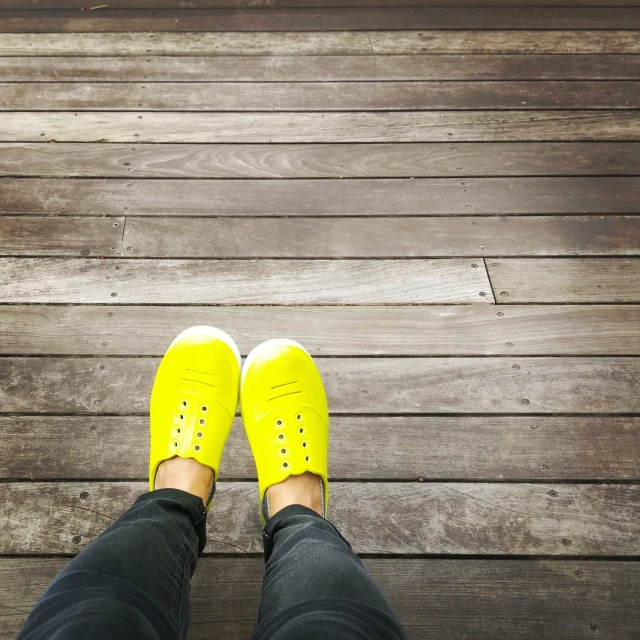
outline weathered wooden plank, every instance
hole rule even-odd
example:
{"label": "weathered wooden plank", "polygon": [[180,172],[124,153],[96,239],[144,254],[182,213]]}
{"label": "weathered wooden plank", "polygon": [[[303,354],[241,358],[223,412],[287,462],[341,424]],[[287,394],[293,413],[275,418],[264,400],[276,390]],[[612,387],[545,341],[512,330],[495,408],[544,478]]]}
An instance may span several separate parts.
{"label": "weathered wooden plank", "polygon": [[[637,602],[640,585],[640,564],[632,561],[581,560],[577,559],[509,560],[366,558],[364,564],[396,610],[409,640],[418,640],[436,633],[444,640],[456,640],[462,637],[537,639],[541,636],[571,640],[588,640],[596,632],[605,637],[632,640],[640,631]],[[215,636],[236,640],[244,640],[252,635],[263,581],[264,563],[260,558],[205,557],[201,558],[192,581],[189,640],[206,640]],[[1,558],[0,563],[0,609],[3,621],[2,640],[14,640],[29,610],[50,582],[69,560],[64,558]]]}
{"label": "weathered wooden plank", "polygon": [[516,111],[377,112],[277,113],[207,113],[147,112],[140,114],[133,112],[72,113],[4,112],[0,124],[0,142],[188,142],[240,143],[305,142],[407,142],[564,141],[640,141],[640,117],[637,110],[591,111],[552,110],[530,112]]}
{"label": "weathered wooden plank", "polygon": [[[141,9],[158,8],[169,9],[186,8],[190,9],[205,8],[236,8],[240,7],[271,9],[281,7],[305,7],[309,8],[326,7],[405,7],[442,6],[442,0],[189,0],[185,6],[185,0],[111,0],[108,6],[114,9]],[[78,9],[77,0],[3,0],[3,9],[23,10],[28,9]],[[491,6],[506,6],[529,7],[533,4],[537,6],[602,6],[602,0],[491,0]],[[449,0],[448,5],[455,6],[484,6],[487,0]],[[607,7],[640,6],[638,0],[609,0]]]}
{"label": "weathered wooden plank", "polygon": [[[329,471],[331,479],[384,480],[478,480],[482,481],[527,480],[565,481],[582,480],[638,480],[640,476],[640,417],[466,417],[334,416],[331,420],[330,463]],[[125,416],[0,416],[0,478],[5,479],[58,480],[63,479],[144,480],[148,472],[148,418]],[[237,419],[225,448],[220,473],[222,479],[256,479],[256,470],[241,421]],[[472,450],[474,455],[459,455]]]}
{"label": "weathered wooden plank", "polygon": [[640,82],[626,81],[595,81],[421,82],[368,82],[365,88],[361,82],[195,83],[51,83],[0,83],[0,107],[3,111],[28,110],[42,111],[59,110],[94,111],[219,111],[372,111],[495,109],[499,110],[568,109],[631,109],[640,107]]}
{"label": "weathered wooden plank", "polygon": [[202,260],[112,260],[49,258],[0,258],[0,280],[3,302],[194,304],[417,304],[450,303],[467,304],[492,302],[491,288],[481,259],[421,260]]}
{"label": "weathered wooden plank", "polygon": [[58,179],[0,178],[0,212],[5,214],[189,216],[215,217],[230,216],[379,216],[563,214],[611,214],[638,213],[639,177],[549,177],[545,178],[450,178],[403,180],[399,179],[301,180],[178,180]]}
{"label": "weathered wooden plank", "polygon": [[[331,485],[330,517],[358,553],[413,554],[483,554],[624,556],[636,554],[640,540],[640,485],[464,483],[335,483]],[[74,553],[92,540],[131,504],[147,487],[146,483],[113,482],[105,483],[8,483],[0,483],[0,511],[3,533],[0,539],[0,553],[13,555],[26,554]],[[255,483],[230,482],[219,484],[208,529],[210,536],[205,551],[223,554],[260,553],[263,548]]]}
{"label": "weathered wooden plank", "polygon": [[636,302],[640,300],[640,261],[633,259],[602,259],[594,258],[580,259],[559,258],[538,260],[522,259],[502,259],[486,261],[497,303],[544,302],[610,302]]}
{"label": "weathered wooden plank", "polygon": [[[434,414],[557,413],[608,414],[640,412],[640,359],[630,357],[462,358],[321,358],[318,362],[325,384],[331,410],[336,413],[359,414]],[[9,358],[0,358],[0,377],[4,382],[0,390],[0,413],[139,413],[148,411],[148,400],[158,361],[154,358]]]}
{"label": "weathered wooden plank", "polygon": [[0,305],[0,355],[162,355],[175,336],[188,325],[217,325],[232,335],[244,356],[258,343],[276,336],[286,336],[303,344],[313,355],[362,356],[539,355],[640,355],[640,305],[542,305],[504,306],[498,311],[490,305],[426,306],[271,307],[131,306]]}
{"label": "weathered wooden plank", "polygon": [[124,224],[124,218],[106,218],[98,217],[77,219],[65,217],[0,216],[0,255],[44,256],[48,255],[71,256],[120,256]]}
{"label": "weathered wooden plank", "polygon": [[640,247],[640,216],[528,216],[524,217],[334,218],[128,218],[123,236],[124,218],[36,216],[0,216],[0,255],[43,256],[114,256],[176,258],[189,257],[240,258],[331,258],[466,257],[478,253],[494,256],[574,256],[637,255]]}
{"label": "weathered wooden plank", "polygon": [[[640,216],[585,216],[462,217],[314,218],[128,218],[123,240],[123,255],[135,257],[261,257],[272,258],[341,257],[463,257],[478,254],[496,256],[516,256],[637,255],[640,251]],[[34,217],[22,216],[11,220],[22,221],[39,236],[40,223],[27,224]],[[84,222],[95,218],[74,218],[79,235],[84,234]],[[45,223],[42,228],[53,228],[56,235],[60,234],[56,226]],[[54,243],[48,255],[60,254]],[[21,228],[18,221],[13,228]],[[69,218],[54,218],[65,221]]]}
{"label": "weathered wooden plank", "polygon": [[286,55],[347,55],[402,54],[629,54],[640,53],[640,43],[634,30],[586,31],[487,30],[483,31],[460,30],[419,31],[293,32],[155,33],[44,33],[0,33],[0,56],[102,56],[127,55],[131,56],[168,55],[236,55],[241,50],[243,56]]}
{"label": "weathered wooden plank", "polygon": [[633,7],[583,7],[578,11],[570,7],[539,7],[527,9],[512,7],[443,7],[381,7],[359,8],[332,7],[331,11],[321,8],[272,8],[268,11],[259,8],[225,9],[123,9],[78,12],[77,8],[65,10],[40,10],[36,16],[30,11],[3,11],[0,31],[13,33],[80,32],[184,32],[308,31],[451,29],[640,29],[640,11]]}
{"label": "weathered wooden plank", "polygon": [[574,256],[637,255],[640,250],[640,216],[570,216],[483,217],[293,218],[128,218],[123,238],[124,218],[36,216],[0,216],[0,255],[43,256],[85,256],[257,258],[330,258],[465,257],[481,252],[494,256]]}
{"label": "weathered wooden plank", "polygon": [[621,80],[636,80],[640,73],[640,60],[635,55],[542,55],[399,55],[272,57],[217,56],[212,58],[182,56],[176,57],[145,57],[141,60],[124,57],[0,57],[0,82],[50,82],[159,81],[164,82],[281,81],[444,80],[574,80],[580,79]]}
{"label": "weathered wooden plank", "polygon": [[161,178],[390,178],[470,176],[640,175],[640,142],[532,142],[514,143],[443,143],[332,144],[222,145],[138,144],[61,143],[53,144],[27,143],[0,143],[0,175],[31,177],[112,177]]}

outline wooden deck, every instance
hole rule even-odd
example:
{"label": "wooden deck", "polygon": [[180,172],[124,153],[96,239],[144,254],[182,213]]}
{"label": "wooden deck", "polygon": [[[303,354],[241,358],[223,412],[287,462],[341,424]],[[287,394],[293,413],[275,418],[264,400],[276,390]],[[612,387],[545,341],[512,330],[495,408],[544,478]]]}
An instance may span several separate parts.
{"label": "wooden deck", "polygon": [[[538,0],[533,8],[518,0],[454,0],[104,0],[109,8],[81,12],[82,0],[3,0],[0,20],[0,640],[14,637],[31,606],[57,571],[145,490],[148,396],[158,359],[177,332],[193,324],[215,324],[235,336],[243,355],[265,338],[287,335],[306,344],[323,372],[332,408],[331,514],[395,605],[411,639],[638,639],[640,628],[640,1]],[[250,637],[263,577],[254,467],[239,420],[225,452],[208,545],[196,575],[190,639]]]}

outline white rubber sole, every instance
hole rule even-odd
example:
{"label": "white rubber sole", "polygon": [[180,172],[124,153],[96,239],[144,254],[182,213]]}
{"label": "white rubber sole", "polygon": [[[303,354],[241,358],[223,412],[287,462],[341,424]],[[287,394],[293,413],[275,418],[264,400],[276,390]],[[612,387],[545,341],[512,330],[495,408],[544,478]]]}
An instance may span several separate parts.
{"label": "white rubber sole", "polygon": [[237,360],[239,367],[242,367],[241,359],[241,355],[238,347],[233,339],[226,332],[214,327],[204,325],[200,326],[193,326],[181,332],[172,342],[169,348],[183,338],[194,335],[203,335],[220,340],[229,346],[232,350]]}
{"label": "white rubber sole", "polygon": [[309,353],[302,345],[295,341],[287,339],[272,339],[262,343],[254,348],[248,355],[244,362],[242,369],[241,380],[241,389],[244,382],[245,376],[251,365],[255,359],[270,349],[282,347],[297,347],[311,357]]}

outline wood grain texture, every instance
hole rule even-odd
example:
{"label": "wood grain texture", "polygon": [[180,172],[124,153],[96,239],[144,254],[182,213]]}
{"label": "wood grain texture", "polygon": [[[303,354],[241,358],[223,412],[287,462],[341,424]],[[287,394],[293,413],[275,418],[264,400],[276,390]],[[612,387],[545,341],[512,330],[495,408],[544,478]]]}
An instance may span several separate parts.
{"label": "wood grain texture", "polygon": [[[563,481],[640,479],[640,417],[524,417],[334,416],[331,420],[329,473],[332,480],[455,480],[478,481],[532,480]],[[145,480],[148,473],[148,418],[125,416],[0,416],[0,475],[1,479],[64,480]],[[225,446],[220,473],[222,479],[256,479],[255,467],[241,420],[237,419]]]}
{"label": "wood grain texture", "polygon": [[495,297],[497,303],[543,302],[618,302],[635,302],[640,300],[640,261],[633,259],[599,259],[595,258],[581,259],[558,258],[550,260],[504,259],[487,262]]}
{"label": "wood grain texture", "polygon": [[219,144],[138,144],[62,143],[51,144],[29,143],[0,143],[0,175],[28,177],[232,178],[385,178],[586,175],[640,175],[640,142],[565,142],[489,143],[473,143],[301,144]]}
{"label": "wood grain texture", "polygon": [[640,43],[634,30],[598,31],[569,31],[504,30],[478,31],[463,30],[429,31],[371,31],[350,32],[314,32],[296,33],[240,32],[210,33],[43,33],[0,33],[0,56],[97,56],[202,55],[206,56],[235,55],[241,50],[243,56],[298,55],[447,54],[640,54]]}
{"label": "wood grain texture", "polygon": [[[496,256],[521,256],[636,255],[640,253],[640,216],[583,216],[462,217],[316,218],[128,218],[122,245],[122,255],[136,257],[257,257],[280,258],[317,257],[335,258],[358,257],[463,257],[477,254]],[[11,219],[24,222],[39,237],[41,228],[31,215]],[[96,218],[75,218],[78,236],[91,236],[91,226],[86,233],[83,224]],[[50,227],[58,237],[61,233],[55,225],[43,223],[44,235]],[[49,255],[59,255],[57,245],[53,244]],[[69,228],[68,218],[55,218],[68,222],[63,228]],[[37,217],[38,221],[47,221],[47,217]],[[12,226],[20,230],[20,222]]]}
{"label": "wood grain texture", "polygon": [[192,216],[213,217],[236,216],[400,216],[558,214],[610,214],[639,213],[637,193],[640,189],[640,177],[548,177],[544,178],[450,178],[403,180],[399,179],[301,180],[206,180],[30,179],[0,178],[0,212],[4,214],[144,216]]}
{"label": "wood grain texture", "polygon": [[30,11],[4,11],[0,25],[1,32],[21,33],[74,32],[208,32],[229,31],[233,32],[258,31],[338,31],[444,29],[640,29],[640,12],[639,8],[584,7],[578,12],[570,7],[540,7],[525,9],[514,7],[441,7],[352,8],[332,7],[331,11],[321,8],[272,8],[268,11],[259,8],[219,9],[124,9],[78,12],[77,8],[65,10],[39,10],[37,16]]}
{"label": "wood grain texture", "polygon": [[280,111],[373,111],[494,109],[498,110],[569,109],[631,109],[640,107],[640,82],[627,81],[461,82],[404,82],[368,82],[365,87],[361,82],[227,83],[51,83],[0,83],[0,104],[3,111],[57,111],[64,110],[87,111],[203,111],[207,112]]}
{"label": "wood grain texture", "polygon": [[[640,411],[640,358],[614,357],[463,358],[320,358],[318,363],[326,388],[331,410],[336,413],[357,414],[450,414],[471,413],[476,414],[635,413]],[[18,358],[0,358],[0,374],[5,383],[0,389],[0,413],[140,413],[148,411],[148,400],[158,361],[154,358]]]}
{"label": "wood grain texture", "polygon": [[498,312],[492,305],[427,306],[267,307],[136,306],[0,305],[0,355],[142,355],[161,356],[178,333],[188,326],[218,325],[234,337],[244,356],[255,346],[275,335],[285,336],[300,342],[313,356],[411,356],[550,355],[640,355],[640,305],[544,305],[502,306]]}
{"label": "wood grain texture", "polygon": [[[421,554],[567,555],[622,556],[635,554],[640,540],[640,485],[462,483],[335,483],[331,485],[330,517],[358,553]],[[148,487],[146,483],[113,482],[105,483],[8,483],[0,483],[0,512],[3,534],[0,538],[0,553],[12,555],[28,554],[75,553],[96,537]],[[258,514],[258,491],[255,483],[221,482],[217,488],[213,511],[216,517],[209,519],[207,553],[262,553],[261,527]]]}
{"label": "wood grain texture", "polygon": [[0,216],[0,255],[17,255],[44,256],[48,255],[69,256],[117,256],[121,254],[124,218],[105,218],[99,217],[78,219],[62,217],[22,217]]}
{"label": "wood grain texture", "polygon": [[[318,360],[332,411],[330,515],[359,553],[393,557],[366,559],[367,567],[395,606],[410,638],[635,639],[640,634],[638,549],[640,542],[640,318],[638,201],[640,156],[638,0],[538,0],[534,9],[524,0],[496,0],[487,8],[472,0],[192,0],[178,9],[178,0],[110,0],[108,10],[80,12],[78,0],[6,0],[0,10],[0,47],[0,196],[0,318],[0,640],[15,637],[24,615],[64,561],[51,555],[78,553],[145,490],[149,393],[159,358],[178,331],[194,323],[220,326],[236,337],[243,355],[262,340],[281,334],[302,342]],[[225,451],[206,552],[195,577],[190,638],[248,638],[253,627],[263,572],[254,465],[238,418]],[[456,560],[424,558],[428,554],[470,556]]]}
{"label": "wood grain texture", "polygon": [[[397,612],[409,640],[420,640],[435,633],[444,640],[454,640],[464,637],[535,640],[541,636],[571,640],[588,640],[594,634],[589,625],[597,624],[602,637],[633,640],[640,630],[640,622],[636,605],[640,585],[640,567],[637,562],[571,559],[519,560],[401,559],[366,558],[364,563]],[[261,558],[202,557],[192,581],[189,640],[207,640],[215,636],[236,640],[246,640],[253,631],[262,585],[264,564]],[[1,558],[0,563],[0,609],[3,621],[2,640],[14,640],[28,612],[51,580],[69,561],[65,558]]]}
{"label": "wood grain texture", "polygon": [[0,124],[0,142],[145,142],[222,143],[411,142],[626,141],[640,141],[640,115],[635,110],[591,111],[551,110],[530,112],[520,111],[415,112],[239,113],[113,112],[91,113],[79,112],[4,112]]}
{"label": "wood grain texture", "polygon": [[[228,8],[233,9],[241,7],[271,9],[281,7],[313,8],[324,7],[405,7],[442,6],[442,0],[111,0],[108,6],[114,9],[141,9],[158,8],[169,9]],[[4,0],[3,8],[8,10],[45,9],[78,9],[77,0]],[[492,0],[492,6],[513,6],[517,7],[546,6],[602,6],[602,0]],[[447,4],[451,6],[485,6],[486,0],[450,0]],[[609,0],[607,7],[640,6],[639,0]]]}
{"label": "wood grain texture", "polygon": [[[0,216],[0,255],[27,256],[108,256],[176,258],[337,258],[466,257],[480,252],[496,256],[576,256],[636,255],[640,250],[640,216],[570,216],[485,217],[293,218],[136,218],[118,219],[99,217]],[[478,269],[484,265],[474,263]]]}
{"label": "wood grain texture", "polygon": [[4,302],[9,302],[206,304],[419,304],[445,303],[466,304],[493,302],[490,285],[481,259],[421,260],[243,260],[239,261],[217,260],[95,260],[52,258],[1,258],[0,263],[0,280]]}
{"label": "wood grain texture", "polygon": [[286,81],[459,80],[636,80],[640,72],[640,60],[635,55],[570,55],[463,55],[440,55],[304,56],[275,56],[263,57],[219,56],[210,58],[183,56],[172,57],[154,56],[133,59],[124,57],[0,57],[0,82],[133,82],[137,81],[158,82]]}

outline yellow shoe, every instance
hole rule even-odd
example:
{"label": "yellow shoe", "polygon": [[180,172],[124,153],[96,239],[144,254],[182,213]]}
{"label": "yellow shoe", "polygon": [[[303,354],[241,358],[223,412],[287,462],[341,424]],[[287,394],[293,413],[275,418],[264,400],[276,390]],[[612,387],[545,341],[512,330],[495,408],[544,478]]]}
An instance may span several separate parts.
{"label": "yellow shoe", "polygon": [[238,348],[232,338],[219,329],[206,326],[197,326],[183,331],[172,343],[161,361],[155,379],[151,395],[150,416],[150,431],[151,437],[149,479],[150,490],[154,489],[157,470],[160,463],[173,457],[192,458],[213,469],[213,484],[206,508],[210,508],[224,445],[230,431],[237,407],[238,401],[241,357]]}
{"label": "yellow shoe", "polygon": [[318,475],[322,481],[324,514],[326,518],[328,503],[327,459],[328,453],[329,419],[326,395],[320,374],[311,357],[302,346],[293,341],[277,339],[265,342],[254,349],[246,359],[242,372],[240,399],[242,417],[257,469],[259,484],[260,514],[264,525],[268,516],[268,505],[265,499],[266,490],[272,485],[282,482],[292,475],[299,475],[308,472]]}

